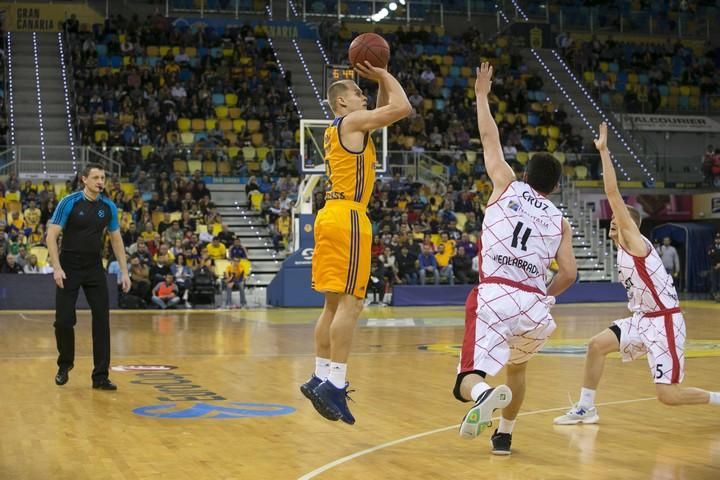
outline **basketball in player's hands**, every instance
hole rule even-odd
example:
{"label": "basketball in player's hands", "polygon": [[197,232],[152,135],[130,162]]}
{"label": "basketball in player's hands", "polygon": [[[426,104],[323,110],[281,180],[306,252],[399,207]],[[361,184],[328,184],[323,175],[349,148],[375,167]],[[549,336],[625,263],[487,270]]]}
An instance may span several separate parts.
{"label": "basketball in player's hands", "polygon": [[385,68],[388,64],[390,53],[390,49],[386,40],[380,35],[373,33],[365,33],[356,37],[350,45],[348,53],[350,64],[354,66],[359,63],[363,63],[367,61],[375,67],[381,68]]}

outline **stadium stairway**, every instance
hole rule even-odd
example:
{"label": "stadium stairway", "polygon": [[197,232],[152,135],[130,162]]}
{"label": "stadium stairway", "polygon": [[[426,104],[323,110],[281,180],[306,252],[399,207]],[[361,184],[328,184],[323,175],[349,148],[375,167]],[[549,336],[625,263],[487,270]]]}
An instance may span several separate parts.
{"label": "stadium stairway", "polygon": [[236,184],[207,184],[208,188],[211,192],[212,200],[218,208],[218,212],[231,231],[240,237],[243,244],[247,249],[252,266],[252,272],[246,286],[253,287],[266,287],[280,268],[285,252],[275,252],[267,223],[260,213],[249,208],[243,186]]}
{"label": "stadium stairway", "polygon": [[[603,121],[602,110],[580,82],[580,79],[571,72],[568,65],[553,50],[547,49],[523,50],[524,59],[528,65],[535,66],[544,78],[543,92],[557,105],[563,103],[574,130],[581,132],[581,135],[594,137],[598,126]],[[650,176],[637,161],[630,158],[638,152],[634,140],[626,135],[621,141],[612,129],[613,124],[618,130],[621,124],[608,112],[603,112],[611,122],[608,144],[611,152],[615,155],[623,157],[622,166],[624,173],[618,168],[618,179],[644,182],[650,180]],[[644,167],[650,170],[652,165],[648,164]],[[584,143],[588,140],[583,138]]]}
{"label": "stadium stairway", "polygon": [[599,228],[599,221],[581,199],[580,193],[572,183],[568,182],[563,185],[561,192],[555,194],[550,197],[568,220],[573,231],[572,245],[578,268],[579,281],[583,282],[600,281],[615,281],[615,273],[613,268],[614,250],[612,243],[607,237],[607,230]]}
{"label": "stadium stairway", "polygon": [[319,48],[314,40],[310,40],[279,38],[273,38],[272,45],[279,60],[286,71],[292,72],[292,88],[302,113],[300,118],[309,119],[331,119],[330,108],[321,106],[320,99],[324,98],[322,87],[323,66],[325,61]]}
{"label": "stadium stairway", "polygon": [[[62,44],[57,33],[23,33],[11,33],[8,60],[12,62],[12,92],[15,134],[15,144],[21,148],[20,156],[22,160],[19,166],[21,175],[41,175],[66,170],[73,157],[69,142],[65,85],[61,60],[61,52]],[[57,171],[59,165],[53,162],[62,162],[66,166]],[[43,165],[43,159],[54,163]],[[39,72],[39,81],[35,74]]]}

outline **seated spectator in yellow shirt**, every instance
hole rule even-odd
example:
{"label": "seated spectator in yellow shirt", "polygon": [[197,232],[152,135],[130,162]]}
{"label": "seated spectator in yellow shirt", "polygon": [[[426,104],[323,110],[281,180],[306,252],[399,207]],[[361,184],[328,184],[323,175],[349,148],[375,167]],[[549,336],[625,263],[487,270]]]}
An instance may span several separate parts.
{"label": "seated spectator in yellow shirt", "polygon": [[36,207],[36,202],[33,198],[28,201],[28,208],[25,209],[24,214],[24,220],[27,228],[31,229],[34,231],[39,223],[40,223],[41,213],[40,209]]}
{"label": "seated spectator in yellow shirt", "polygon": [[233,257],[230,265],[228,265],[224,273],[224,284],[226,292],[226,301],[225,308],[232,308],[232,291],[234,286],[238,289],[240,296],[240,307],[246,307],[247,303],[245,295],[244,288],[247,273],[245,265],[241,262],[239,257]]}
{"label": "seated spectator in yellow shirt", "polygon": [[226,259],[227,253],[225,245],[221,243],[219,237],[214,236],[211,243],[206,246],[208,253],[211,258],[215,260],[220,259]]}
{"label": "seated spectator in yellow shirt", "polygon": [[451,264],[451,258],[453,255],[445,249],[445,244],[441,243],[437,247],[437,252],[435,253],[435,257],[438,267],[440,277],[447,277],[449,285],[454,285],[454,275],[453,268]]}

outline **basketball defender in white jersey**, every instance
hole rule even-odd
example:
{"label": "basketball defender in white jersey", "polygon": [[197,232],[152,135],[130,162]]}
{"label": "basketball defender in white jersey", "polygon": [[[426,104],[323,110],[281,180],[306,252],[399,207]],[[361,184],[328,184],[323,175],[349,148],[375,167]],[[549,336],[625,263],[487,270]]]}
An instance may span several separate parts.
{"label": "basketball defender in white jersey", "polygon": [[[528,163],[523,182],[517,180],[514,172],[504,159],[498,132],[487,99],[491,87],[492,67],[483,62],[475,84],[478,121],[486,168],[493,185],[493,192],[489,199],[481,232],[479,262],[480,282],[476,291],[471,292],[466,303],[466,326],[454,394],[458,400],[476,402],[464,418],[459,433],[463,438],[474,438],[490,424],[493,411],[502,407],[502,417],[498,428],[492,437],[493,453],[504,455],[510,454],[511,433],[525,393],[525,373],[527,361],[539,350],[556,326],[549,311],[555,297],[575,281],[577,271],[572,249],[572,233],[569,223],[547,197],[558,187],[562,167],[551,154],[537,153]],[[485,382],[486,375],[495,375],[507,364],[507,384],[492,388]],[[547,289],[544,276],[552,259],[557,259],[559,271]]]}
{"label": "basketball defender in white jersey", "polygon": [[651,376],[655,384],[658,400],[667,405],[720,404],[720,392],[709,392],[701,389],[679,387],[684,375],[685,324],[672,278],[666,271],[660,258],[650,241],[642,235],[639,229],[641,219],[638,211],[632,207],[625,205],[618,188],[616,177],[607,146],[607,125],[603,122],[600,126],[600,135],[595,144],[601,156],[605,191],[613,213],[609,235],[618,247],[617,261],[620,281],[624,283],[632,316],[616,321],[607,329],[590,340],[586,357],[584,380],[579,402],[564,415],[553,419],[556,425],[573,425],[583,423],[595,424],[600,420],[595,405],[595,393],[601,378],[607,353],[620,351],[623,361],[630,361],[647,355]]}

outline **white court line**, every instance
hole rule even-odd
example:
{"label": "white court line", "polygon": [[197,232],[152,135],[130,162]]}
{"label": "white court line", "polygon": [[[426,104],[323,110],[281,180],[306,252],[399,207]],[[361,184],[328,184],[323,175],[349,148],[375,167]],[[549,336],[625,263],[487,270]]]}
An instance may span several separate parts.
{"label": "white court line", "polygon": [[[413,435],[378,445],[352,454],[338,459],[322,466],[298,478],[298,480],[309,480],[337,466],[359,457],[390,447],[413,440],[445,431],[459,428],[459,424],[457,424]],[[596,404],[596,406],[605,406],[639,402],[651,400],[655,400],[656,397],[645,398],[608,402]],[[526,416],[557,411],[563,411],[568,409],[568,406],[532,411],[521,413],[517,416]],[[500,417],[494,417],[493,420],[498,420]]]}

